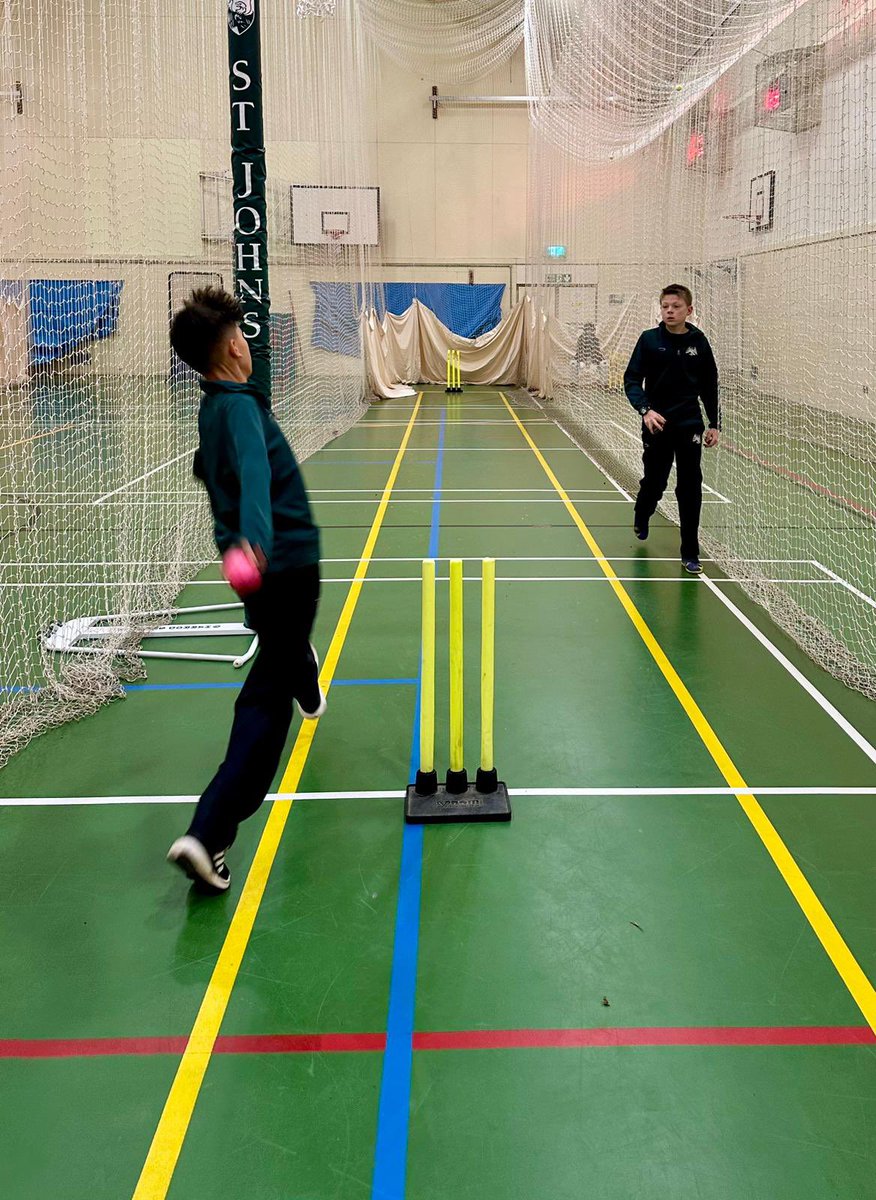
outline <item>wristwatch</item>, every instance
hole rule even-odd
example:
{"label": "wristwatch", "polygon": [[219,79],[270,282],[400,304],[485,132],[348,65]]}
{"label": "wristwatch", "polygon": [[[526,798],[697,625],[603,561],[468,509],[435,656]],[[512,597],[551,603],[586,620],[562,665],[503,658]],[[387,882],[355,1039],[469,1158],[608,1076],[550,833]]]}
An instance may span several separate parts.
{"label": "wristwatch", "polygon": [[644,417],[650,410],[650,405],[645,405],[638,408],[640,415]]}

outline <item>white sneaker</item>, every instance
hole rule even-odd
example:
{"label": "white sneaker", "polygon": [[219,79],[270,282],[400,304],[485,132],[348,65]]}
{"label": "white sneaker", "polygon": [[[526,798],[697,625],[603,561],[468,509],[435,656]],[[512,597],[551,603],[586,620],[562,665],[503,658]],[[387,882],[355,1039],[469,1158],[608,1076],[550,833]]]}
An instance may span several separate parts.
{"label": "white sneaker", "polygon": [[[320,701],[318,706],[315,711],[309,712],[304,709],[300,703],[296,700],[296,706],[304,719],[315,720],[321,717],[325,713],[327,706],[327,699],[320,685],[319,690]],[[317,670],[319,669],[319,660],[314,647],[310,643],[310,648]]]}
{"label": "white sneaker", "polygon": [[176,865],[193,881],[205,884],[217,891],[224,891],[229,888],[231,880],[230,872],[225,863],[225,849],[211,856],[205,846],[197,839],[190,835],[184,835],[176,840],[169,849],[167,856],[168,861]]}

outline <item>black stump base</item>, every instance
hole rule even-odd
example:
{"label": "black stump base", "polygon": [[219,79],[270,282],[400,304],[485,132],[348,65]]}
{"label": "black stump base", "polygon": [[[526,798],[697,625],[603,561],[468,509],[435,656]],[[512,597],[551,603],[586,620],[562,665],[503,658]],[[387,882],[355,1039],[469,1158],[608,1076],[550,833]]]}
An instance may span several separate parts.
{"label": "black stump base", "polygon": [[462,792],[450,792],[446,787],[440,786],[431,794],[420,794],[415,785],[408,786],[405,803],[405,822],[409,824],[480,822],[506,822],[511,820],[512,814],[509,795],[505,783],[497,781],[493,791],[481,792],[471,785]]}

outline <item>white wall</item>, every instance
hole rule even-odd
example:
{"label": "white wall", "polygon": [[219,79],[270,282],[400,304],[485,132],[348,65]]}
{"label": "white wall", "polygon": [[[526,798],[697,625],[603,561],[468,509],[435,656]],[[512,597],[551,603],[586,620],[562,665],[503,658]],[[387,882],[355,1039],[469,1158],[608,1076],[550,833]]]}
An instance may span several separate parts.
{"label": "white wall", "polygon": [[[166,368],[167,274],[174,269],[228,269],[229,245],[203,241],[199,174],[228,171],[230,161],[225,6],[212,0],[178,0],[173,9],[136,0],[109,5],[88,0],[41,0],[40,6],[14,5],[14,58],[24,87],[24,115],[0,103],[0,198],[6,218],[0,246],[0,277],[115,278],[123,280],[119,333],[93,349],[96,370],[163,372]],[[379,252],[387,267],[366,261],[366,274],[389,280],[467,282],[510,282],[510,264],[524,256],[528,121],[526,110],[443,109],[434,121],[429,96],[433,82],[445,93],[522,94],[525,90],[522,52],[491,76],[465,88],[407,73],[387,59],[372,62],[340,23],[297,22],[288,7],[265,6],[262,22],[268,175],[278,187],[298,183],[378,184],[381,189],[382,243]],[[274,213],[271,245],[273,306],[281,312],[292,304],[305,325],[313,308],[309,280],[358,277],[358,264],[324,262],[288,243],[288,217],[283,207]],[[315,361],[325,370],[331,357],[315,352]]]}
{"label": "white wall", "polygon": [[413,76],[384,56],[380,63],[377,137],[383,223],[383,257],[389,262],[477,264],[514,262],[525,257],[527,157],[529,122],[526,108],[442,107],[434,121],[430,99],[432,85],[447,95],[524,95],[526,88],[522,48],[510,62],[484,79],[468,84],[444,84],[440,79]]}

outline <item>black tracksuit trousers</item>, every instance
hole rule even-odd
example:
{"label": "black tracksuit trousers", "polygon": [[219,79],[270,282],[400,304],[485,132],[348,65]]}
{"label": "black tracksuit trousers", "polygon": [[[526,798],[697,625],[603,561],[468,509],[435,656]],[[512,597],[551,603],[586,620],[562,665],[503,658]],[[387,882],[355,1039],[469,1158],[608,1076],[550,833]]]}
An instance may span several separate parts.
{"label": "black tracksuit trousers", "polygon": [[689,425],[675,426],[668,422],[661,433],[651,434],[643,423],[642,430],[644,471],[635,505],[635,524],[640,527],[648,523],[665,491],[672,465],[675,460],[677,477],[675,492],[679,509],[682,559],[699,559],[698,533],[702,501],[702,480],[701,461],[704,426]]}
{"label": "black tracksuit trousers", "polygon": [[293,715],[293,702],[297,699],[306,712],[314,712],[319,704],[318,670],[308,642],[316,613],[320,587],[319,565],[309,565],[266,575],[260,589],[246,600],[247,624],[259,635],[259,648],[237,701],[226,757],[199,801],[189,831],[213,854],[232,845],[240,822],[255,813],[265,798],[278,766]]}

